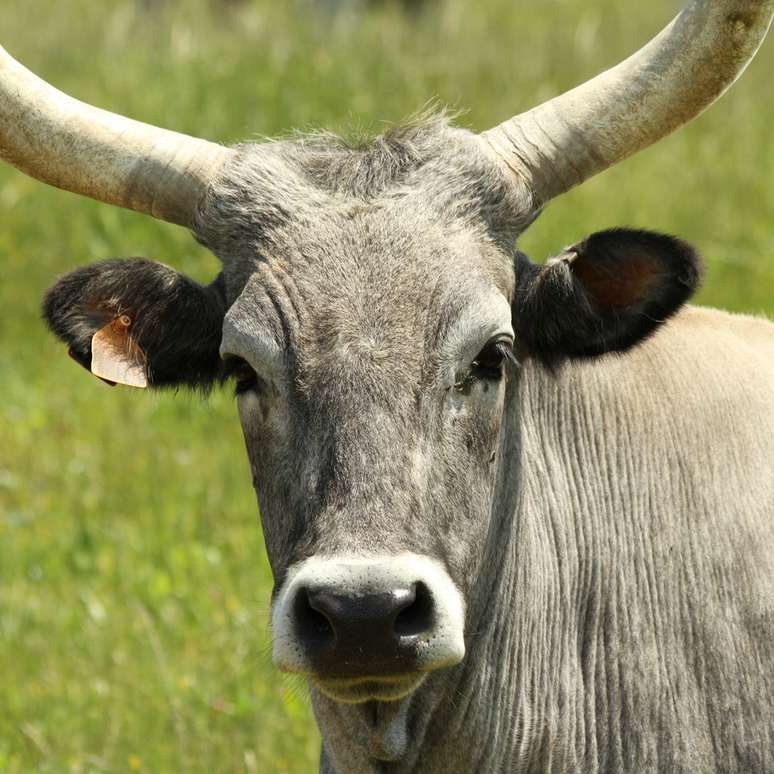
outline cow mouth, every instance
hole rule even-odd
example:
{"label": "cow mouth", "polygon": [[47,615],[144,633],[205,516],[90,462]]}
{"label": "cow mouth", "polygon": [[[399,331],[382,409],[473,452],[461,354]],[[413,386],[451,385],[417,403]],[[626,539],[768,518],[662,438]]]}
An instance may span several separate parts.
{"label": "cow mouth", "polygon": [[427,673],[384,677],[378,676],[347,679],[326,679],[317,677],[313,678],[314,683],[324,695],[336,702],[348,704],[360,704],[368,702],[397,702],[407,697],[419,687],[426,677]]}

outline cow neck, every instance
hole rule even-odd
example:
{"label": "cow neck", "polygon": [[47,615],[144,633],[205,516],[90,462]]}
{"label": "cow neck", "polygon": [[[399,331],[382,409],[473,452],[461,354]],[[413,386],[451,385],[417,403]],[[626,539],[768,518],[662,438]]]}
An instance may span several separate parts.
{"label": "cow neck", "polygon": [[541,453],[536,453],[535,439],[543,432],[544,418],[524,411],[525,401],[531,408],[552,398],[535,393],[546,386],[546,374],[527,364],[518,380],[508,386],[500,450],[500,460],[485,558],[469,622],[468,655],[446,690],[452,700],[439,704],[433,726],[428,732],[428,744],[437,736],[439,747],[452,741],[453,754],[442,752],[448,771],[572,771],[578,749],[584,748],[586,729],[576,721],[575,710],[583,707],[583,688],[574,659],[579,650],[576,596],[580,596],[577,533],[557,529],[556,520],[560,513],[550,507],[551,500],[543,489],[537,488],[529,466],[542,467]]}

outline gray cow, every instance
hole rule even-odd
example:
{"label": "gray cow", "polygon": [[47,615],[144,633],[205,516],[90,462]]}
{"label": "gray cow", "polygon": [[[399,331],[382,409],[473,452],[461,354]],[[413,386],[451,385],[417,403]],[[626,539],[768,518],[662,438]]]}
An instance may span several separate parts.
{"label": "gray cow", "polygon": [[774,330],[762,320],[681,307],[698,283],[699,265],[691,247],[669,236],[621,229],[594,234],[537,267],[513,244],[550,199],[671,131],[706,107],[733,82],[759,46],[774,11],[774,0],[697,0],[640,53],[588,83],[478,136],[449,126],[442,116],[425,118],[355,148],[321,136],[231,149],[123,119],[76,102],[43,83],[0,50],[0,151],[11,163],[40,180],[189,227],[223,262],[223,272],[204,288],[162,265],[137,259],[89,265],[60,279],[44,301],[45,317],[76,358],[102,378],[143,386],[186,385],[205,388],[232,376],[276,585],[273,600],[274,659],[280,668],[307,676],[323,740],[322,772],[767,772],[774,767]]}

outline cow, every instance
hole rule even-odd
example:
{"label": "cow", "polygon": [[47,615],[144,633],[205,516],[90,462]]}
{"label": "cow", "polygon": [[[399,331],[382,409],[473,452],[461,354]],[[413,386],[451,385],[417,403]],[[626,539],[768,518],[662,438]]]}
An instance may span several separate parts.
{"label": "cow", "polygon": [[0,49],[0,152],[12,165],[44,182],[184,226],[222,261],[222,273],[204,287],[164,265],[143,259],[112,260],[80,268],[59,279],[44,299],[44,318],[77,360],[106,381],[140,386],[206,389],[233,380],[275,586],[272,599],[273,658],[279,668],[306,677],[322,739],[320,772],[774,772],[774,326],[763,320],[685,306],[701,277],[697,251],[676,237],[624,227],[593,233],[537,265],[516,248],[517,240],[550,200],[675,129],[709,106],[739,75],[762,42],[774,11],[774,0],[695,0],[649,44],[619,65],[578,87],[478,135],[455,126],[442,114],[424,116],[359,145],[320,135],[229,148],[126,119],[77,102],[38,79]]}

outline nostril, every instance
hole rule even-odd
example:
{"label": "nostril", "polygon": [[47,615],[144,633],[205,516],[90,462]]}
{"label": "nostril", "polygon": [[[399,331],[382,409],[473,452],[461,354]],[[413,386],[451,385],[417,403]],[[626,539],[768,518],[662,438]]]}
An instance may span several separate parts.
{"label": "nostril", "polygon": [[418,635],[428,631],[432,628],[434,619],[434,607],[432,595],[426,584],[420,581],[416,583],[413,601],[403,608],[395,618],[394,627],[395,634],[399,636],[409,636]]}
{"label": "nostril", "polygon": [[322,646],[332,642],[334,638],[334,629],[327,616],[313,605],[307,588],[301,588],[296,596],[294,604],[294,616],[299,637],[303,640]]}

